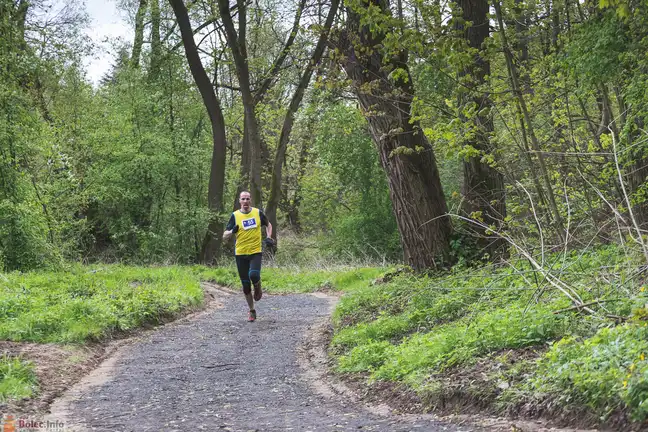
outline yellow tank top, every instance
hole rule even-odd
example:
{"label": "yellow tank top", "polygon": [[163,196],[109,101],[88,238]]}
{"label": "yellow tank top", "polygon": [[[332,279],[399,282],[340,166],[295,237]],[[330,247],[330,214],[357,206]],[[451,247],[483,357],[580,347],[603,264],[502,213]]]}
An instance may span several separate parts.
{"label": "yellow tank top", "polygon": [[262,252],[262,239],[260,214],[259,209],[252,207],[251,208],[249,213],[242,213],[240,210],[234,211],[235,221],[239,228],[236,234],[236,242],[235,255],[248,255]]}

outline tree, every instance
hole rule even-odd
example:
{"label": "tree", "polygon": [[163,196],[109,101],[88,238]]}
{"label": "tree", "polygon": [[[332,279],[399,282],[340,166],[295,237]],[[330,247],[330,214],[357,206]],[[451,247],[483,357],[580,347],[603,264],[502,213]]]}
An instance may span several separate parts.
{"label": "tree", "polygon": [[[272,176],[270,195],[266,209],[266,214],[273,226],[278,226],[277,221],[277,211],[281,197],[282,173],[282,168],[285,161],[285,156],[287,147],[293,127],[296,113],[299,108],[316,66],[320,61],[324,52],[331,27],[339,6],[339,0],[332,0],[326,21],[321,31],[319,39],[310,59],[301,75],[299,82],[286,113],[278,144],[274,161]],[[273,230],[273,235],[276,240],[277,230]]]}
{"label": "tree", "polygon": [[[344,54],[339,61],[352,82],[353,89],[369,125],[370,132],[378,150],[383,168],[387,174],[394,213],[396,217],[406,262],[419,271],[440,267],[448,261],[452,228],[433,150],[417,122],[411,118],[411,107],[414,90],[407,62],[409,54],[405,48],[396,53],[382,53],[381,46],[387,33],[395,30],[387,0],[372,0],[365,2],[358,2],[347,8],[346,28],[340,32],[336,47]],[[370,14],[373,21],[364,24],[362,13]]]}
{"label": "tree", "polygon": [[247,5],[245,1],[238,0],[239,25],[238,34],[235,28],[231,14],[228,0],[218,0],[219,10],[225,32],[226,39],[232,55],[235,65],[244,108],[244,121],[245,127],[244,139],[248,140],[250,148],[250,190],[253,202],[258,206],[262,206],[261,161],[261,140],[258,121],[256,113],[256,105],[250,81],[250,73],[246,42],[246,13]]}
{"label": "tree", "polygon": [[211,264],[219,257],[223,227],[219,217],[223,210],[223,194],[225,173],[226,138],[224,116],[210,80],[203,66],[195,43],[187,10],[182,0],[170,0],[173,9],[176,16],[181,33],[187,59],[193,76],[202,98],[209,117],[212,128],[213,149],[208,192],[208,203],[212,215],[202,247],[201,259],[204,264]]}
{"label": "tree", "polygon": [[130,62],[131,66],[135,68],[139,67],[140,60],[142,48],[144,40],[144,19],[146,14],[147,6],[147,0],[140,0],[138,8],[136,13],[135,24],[135,34]]}
{"label": "tree", "polygon": [[[490,74],[490,63],[483,52],[483,45],[489,34],[489,23],[488,16],[489,4],[487,0],[459,0],[458,4],[462,14],[457,26],[466,42],[467,64],[460,73],[465,79],[461,80],[457,90],[460,96],[459,108],[461,112],[470,112],[468,119],[465,114],[462,120],[468,124],[463,143],[464,153],[463,172],[464,176],[463,189],[463,209],[468,217],[476,217],[482,221],[484,225],[494,227],[495,231],[500,231],[506,216],[504,177],[495,166],[494,147],[491,143],[494,128],[491,110],[493,106],[486,85],[486,79]],[[489,235],[486,229],[476,227],[478,249],[495,259],[506,252],[506,242],[499,236]]]}

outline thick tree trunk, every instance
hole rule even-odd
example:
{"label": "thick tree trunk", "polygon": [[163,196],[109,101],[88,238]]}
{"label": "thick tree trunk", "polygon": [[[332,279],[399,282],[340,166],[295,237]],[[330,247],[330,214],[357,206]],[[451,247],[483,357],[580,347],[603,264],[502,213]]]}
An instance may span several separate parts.
{"label": "thick tree trunk", "polygon": [[[461,94],[462,106],[467,102],[477,105],[477,112],[472,120],[470,139],[465,141],[464,145],[470,146],[479,151],[479,155],[469,157],[463,164],[464,181],[463,186],[463,210],[469,217],[478,213],[485,225],[494,227],[498,232],[506,215],[504,180],[503,176],[497,169],[482,161],[483,155],[493,155],[494,149],[489,139],[494,129],[492,117],[487,112],[492,105],[489,94],[484,92],[483,87],[486,77],[490,75],[490,62],[482,56],[483,44],[489,34],[489,23],[488,19],[489,5],[488,0],[459,0],[464,21],[472,23],[468,27],[462,26],[464,36],[470,48],[476,50],[474,61],[469,68],[460,72],[470,76],[471,80]],[[506,255],[506,242],[501,236],[490,234],[484,228],[470,227],[477,233],[476,242],[480,252],[487,253],[494,260]]]}
{"label": "thick tree trunk", "polygon": [[186,7],[182,0],[170,0],[180,28],[186,55],[191,71],[208,113],[212,128],[213,148],[208,193],[208,204],[212,215],[202,247],[201,254],[201,261],[206,264],[211,264],[218,258],[220,254],[223,225],[218,216],[223,210],[223,194],[225,174],[226,137],[224,119],[220,104],[210,80],[202,64],[194,39]]}
{"label": "thick tree trunk", "polygon": [[[367,26],[360,26],[360,16],[352,10],[348,10],[347,27],[346,32],[340,35],[340,45],[345,55],[341,62],[352,83],[353,87],[369,125],[370,132],[379,152],[382,166],[387,174],[393,208],[396,217],[406,262],[419,272],[438,267],[448,258],[452,225],[447,213],[447,207],[432,147],[423,133],[417,121],[412,121],[410,111],[414,92],[407,64],[407,53],[403,52],[386,62],[379,46],[384,38],[384,34],[372,33]],[[390,14],[386,0],[377,0],[362,4],[379,6],[383,14]],[[401,70],[401,78],[389,78],[386,71],[386,63]]]}
{"label": "thick tree trunk", "polygon": [[[320,61],[326,47],[329,33],[339,5],[339,0],[332,0],[330,9],[325,23],[317,43],[310,60],[305,69],[301,77],[297,88],[294,94],[285,117],[276,152],[273,168],[270,196],[266,208],[266,215],[273,226],[277,227],[277,210],[281,196],[282,173],[282,169],[285,159],[286,151],[293,127],[294,123],[295,115],[300,106],[316,66]],[[278,230],[273,230],[273,236],[276,240]]]}
{"label": "thick tree trunk", "polygon": [[130,65],[135,68],[139,67],[140,59],[144,36],[144,18],[146,13],[147,5],[147,0],[140,0],[135,20],[135,34],[130,62]]}

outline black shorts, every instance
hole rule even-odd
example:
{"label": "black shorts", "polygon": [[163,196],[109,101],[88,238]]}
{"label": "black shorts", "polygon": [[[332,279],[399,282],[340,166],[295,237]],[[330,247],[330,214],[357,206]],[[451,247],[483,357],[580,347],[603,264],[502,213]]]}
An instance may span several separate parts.
{"label": "black shorts", "polygon": [[262,258],[262,253],[255,253],[257,254],[243,255],[235,255],[236,263],[239,275],[242,282],[250,282],[250,271],[256,270],[260,274]]}

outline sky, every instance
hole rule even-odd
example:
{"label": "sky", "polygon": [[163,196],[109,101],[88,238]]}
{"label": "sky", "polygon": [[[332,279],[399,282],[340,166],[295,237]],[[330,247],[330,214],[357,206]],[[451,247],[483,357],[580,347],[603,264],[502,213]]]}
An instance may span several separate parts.
{"label": "sky", "polygon": [[104,73],[108,72],[113,61],[113,57],[110,50],[110,45],[106,41],[107,38],[123,37],[126,41],[132,40],[134,31],[124,15],[117,8],[116,0],[85,0],[86,8],[90,18],[91,23],[85,32],[95,43],[97,47],[93,56],[89,57],[85,59],[85,64],[89,79],[96,85],[102,77]]}

